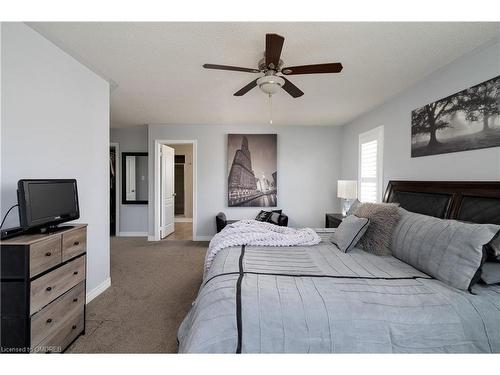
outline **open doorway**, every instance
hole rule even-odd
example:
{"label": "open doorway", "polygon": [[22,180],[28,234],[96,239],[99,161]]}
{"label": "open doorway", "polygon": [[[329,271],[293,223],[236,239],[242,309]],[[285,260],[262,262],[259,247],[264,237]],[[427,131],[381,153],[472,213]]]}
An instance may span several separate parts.
{"label": "open doorway", "polygon": [[158,174],[155,196],[155,209],[156,213],[155,232],[159,234],[157,240],[193,240],[193,236],[195,224],[195,155],[196,141],[156,141],[157,155],[155,166]]}

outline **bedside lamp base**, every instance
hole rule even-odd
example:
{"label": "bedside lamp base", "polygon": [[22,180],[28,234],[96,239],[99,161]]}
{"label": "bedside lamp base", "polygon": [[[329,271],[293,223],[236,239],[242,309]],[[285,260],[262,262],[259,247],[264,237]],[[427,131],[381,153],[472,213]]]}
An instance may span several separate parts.
{"label": "bedside lamp base", "polygon": [[352,199],[343,199],[342,212],[342,214],[344,217],[347,216],[347,212],[348,212],[352,205],[354,200]]}

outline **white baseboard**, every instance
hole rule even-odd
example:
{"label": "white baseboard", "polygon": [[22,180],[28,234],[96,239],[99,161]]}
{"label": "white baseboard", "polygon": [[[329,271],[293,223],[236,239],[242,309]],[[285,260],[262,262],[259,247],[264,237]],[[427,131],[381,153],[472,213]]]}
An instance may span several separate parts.
{"label": "white baseboard", "polygon": [[154,235],[148,235],[148,241],[157,241]]}
{"label": "white baseboard", "polygon": [[148,235],[148,233],[146,232],[122,232],[124,231],[117,233],[117,236],[122,237],[147,237]]}
{"label": "white baseboard", "polygon": [[105,281],[89,292],[87,292],[86,297],[86,304],[87,304],[98,296],[111,286],[111,279],[110,277],[105,280]]}
{"label": "white baseboard", "polygon": [[192,224],[193,220],[192,218],[179,217],[175,217],[177,218],[174,218],[174,222],[181,222],[179,223],[186,222],[191,222]]}
{"label": "white baseboard", "polygon": [[194,236],[193,239],[193,241],[209,241],[211,240],[213,236]]}

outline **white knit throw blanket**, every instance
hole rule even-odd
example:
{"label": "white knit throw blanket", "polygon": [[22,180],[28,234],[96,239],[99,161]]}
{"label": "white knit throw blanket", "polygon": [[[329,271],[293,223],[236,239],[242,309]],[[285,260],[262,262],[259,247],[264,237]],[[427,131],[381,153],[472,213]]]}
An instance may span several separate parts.
{"label": "white knit throw blanket", "polygon": [[317,233],[311,228],[296,229],[292,228],[278,226],[270,223],[253,220],[241,220],[227,226],[213,237],[210,243],[205,260],[205,274],[209,270],[213,260],[218,251],[227,247],[244,245],[277,247],[290,246],[306,246],[318,244],[321,240]]}

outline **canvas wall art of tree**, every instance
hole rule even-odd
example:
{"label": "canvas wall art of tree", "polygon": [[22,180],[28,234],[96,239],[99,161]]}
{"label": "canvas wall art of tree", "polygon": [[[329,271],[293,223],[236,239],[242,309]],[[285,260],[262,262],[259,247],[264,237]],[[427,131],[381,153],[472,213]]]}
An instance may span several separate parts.
{"label": "canvas wall art of tree", "polygon": [[412,111],[411,120],[412,139],[411,144],[411,157],[417,157],[500,146],[500,75],[489,80]]}

